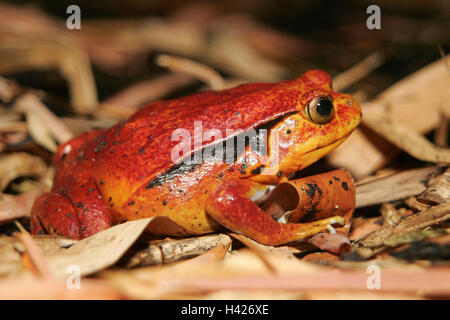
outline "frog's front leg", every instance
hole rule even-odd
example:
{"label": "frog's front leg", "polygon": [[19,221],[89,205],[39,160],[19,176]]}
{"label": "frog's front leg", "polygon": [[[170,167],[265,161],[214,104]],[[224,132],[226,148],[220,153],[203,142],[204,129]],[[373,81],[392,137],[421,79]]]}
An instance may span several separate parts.
{"label": "frog's front leg", "polygon": [[243,180],[231,180],[220,185],[210,194],[206,202],[206,212],[215,219],[218,223],[235,232],[243,234],[261,243],[268,245],[277,245],[303,239],[327,230],[334,224],[339,224],[343,225],[345,222],[344,218],[340,216],[336,216],[308,223],[280,223],[275,221],[253,202],[249,197],[251,190],[249,181]]}

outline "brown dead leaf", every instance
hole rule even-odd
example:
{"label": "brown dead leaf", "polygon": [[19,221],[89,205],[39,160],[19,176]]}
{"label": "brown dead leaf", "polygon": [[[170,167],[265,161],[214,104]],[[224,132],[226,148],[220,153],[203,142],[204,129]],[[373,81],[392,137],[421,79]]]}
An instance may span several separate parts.
{"label": "brown dead leaf", "polygon": [[354,218],[352,221],[352,225],[349,237],[350,240],[353,241],[357,240],[370,233],[381,228],[382,227],[383,223],[382,219],[378,217],[369,218],[357,217],[359,218]]}
{"label": "brown dead leaf", "polygon": [[374,131],[393,144],[417,159],[428,162],[446,163],[450,163],[450,149],[439,147],[431,143],[423,136],[416,132],[416,131],[405,126],[403,121],[396,121],[387,116],[384,112],[376,116],[374,115],[368,115],[363,118],[363,122]]}
{"label": "brown dead leaf", "polygon": [[442,112],[441,117],[442,115],[442,118],[439,125],[438,126],[435,131],[435,135],[434,140],[435,144],[440,147],[447,147],[448,145],[448,137],[449,127],[450,115],[445,113],[446,112]]}
{"label": "brown dead leaf", "polygon": [[266,213],[270,214],[274,219],[279,220],[288,211],[285,221],[294,222],[308,222],[329,217],[333,213],[332,215],[340,215],[345,217],[346,223],[349,223],[355,204],[355,191],[353,177],[344,169],[339,169],[312,176],[288,181],[280,184],[271,192],[270,197],[262,206]]}
{"label": "brown dead leaf", "polygon": [[345,217],[345,225],[331,231],[338,234],[322,233],[313,236],[306,241],[323,250],[338,254],[348,251],[351,247],[347,235],[350,228],[352,214],[355,207],[355,192],[354,181],[351,175],[345,169],[339,169],[328,172],[312,176],[288,181],[277,185],[270,195],[269,199],[262,206],[266,213],[278,220],[297,223],[310,222],[336,215]]}
{"label": "brown dead leaf", "polygon": [[432,203],[436,204],[450,201],[450,167],[445,172],[436,178],[432,184],[426,189],[424,193],[419,196],[418,199],[419,200],[426,203]]}
{"label": "brown dead leaf", "polygon": [[31,155],[27,153],[19,152],[15,153],[0,155],[0,191],[3,191],[8,185],[11,181],[19,177],[31,176],[38,177],[43,177],[47,171],[47,167],[44,161],[39,157]]}
{"label": "brown dead leaf", "polygon": [[34,141],[39,145],[52,152],[55,152],[57,149],[57,145],[54,140],[50,129],[47,125],[42,117],[38,113],[32,112],[26,112],[26,119],[29,132]]}
{"label": "brown dead leaf", "polygon": [[108,116],[116,118],[125,118],[130,116],[146,103],[163,98],[166,95],[172,91],[184,86],[191,84],[195,81],[195,78],[187,75],[169,73],[169,74],[136,83],[103,101],[100,107],[95,113],[96,117]]}
{"label": "brown dead leaf", "polygon": [[381,214],[383,218],[383,224],[386,225],[395,225],[402,219],[402,215],[400,211],[396,209],[394,205],[391,203],[383,203],[380,209]]}
{"label": "brown dead leaf", "polygon": [[6,121],[2,119],[1,121],[0,119],[0,133],[9,132],[14,132],[18,131],[23,132],[28,132],[28,128],[26,123],[21,121],[12,121],[6,120]]}
{"label": "brown dead leaf", "polygon": [[320,233],[313,236],[309,239],[307,241],[312,244],[316,247],[329,252],[339,255],[347,252],[351,250],[351,244],[349,239],[347,235],[342,233]]}
{"label": "brown dead leaf", "polygon": [[31,209],[36,198],[42,194],[42,191],[38,190],[33,190],[15,196],[11,195],[4,194],[0,194],[0,224],[12,221],[12,220],[24,217],[30,217]]}
{"label": "brown dead leaf", "polygon": [[422,211],[427,209],[431,206],[418,201],[416,197],[408,197],[404,202],[408,207],[414,209],[418,211]]}
{"label": "brown dead leaf", "polygon": [[57,117],[40,101],[38,97],[32,94],[25,94],[16,101],[15,109],[25,113],[27,117],[27,122],[29,126],[30,133],[36,141],[46,147],[51,151],[56,151],[56,146],[53,137],[61,144],[64,143],[73,138],[73,134],[63,121]]}
{"label": "brown dead leaf", "polygon": [[7,277],[16,278],[23,274],[24,271],[20,253],[16,249],[16,244],[18,240],[12,237],[9,237],[4,235],[0,235],[0,256],[2,257],[0,260],[0,278],[5,278]]}
{"label": "brown dead leaf", "polygon": [[32,271],[38,275],[43,278],[50,279],[54,279],[52,274],[48,266],[45,258],[40,249],[36,244],[31,236],[17,221],[16,224],[21,231],[14,234],[15,237],[22,242],[26,249],[27,258],[29,258],[31,262],[33,270]]}
{"label": "brown dead leaf", "polygon": [[9,80],[2,77],[0,77],[0,99],[5,102],[7,103],[11,102],[14,97],[20,92],[20,88],[17,85],[17,84],[12,81]]}
{"label": "brown dead leaf", "polygon": [[62,277],[67,276],[67,268],[73,265],[80,267],[81,276],[85,276],[99,271],[112,265],[117,262],[143,232],[153,218],[148,218],[128,222],[114,226],[91,236],[80,241],[66,249],[63,249],[56,254],[45,255],[46,260],[51,271],[56,277]]}
{"label": "brown dead leaf", "polygon": [[333,263],[339,261],[339,257],[328,252],[316,252],[305,255],[302,259],[302,261],[305,261],[317,263],[324,265],[326,265],[329,263]]}
{"label": "brown dead leaf", "polygon": [[382,251],[386,248],[386,242],[389,242],[391,238],[405,235],[412,232],[419,231],[425,228],[446,220],[450,218],[450,203],[445,203],[430,208],[430,209],[416,213],[405,218],[401,222],[394,226],[386,226],[369,234],[358,241],[354,247],[355,252],[361,257],[366,258],[366,259],[371,257],[375,254]]}
{"label": "brown dead leaf", "polygon": [[18,34],[3,34],[0,46],[0,73],[6,73],[12,71],[35,69],[51,69],[55,68],[59,70],[63,77],[65,77],[69,84],[72,106],[79,113],[85,114],[94,111],[98,105],[97,93],[88,55],[78,44],[63,28],[61,31],[44,32],[37,35],[33,35],[24,33]]}
{"label": "brown dead leaf", "polygon": [[[205,58],[207,62],[219,68],[227,71],[238,78],[248,79],[254,81],[279,81],[287,71],[280,64],[268,59],[262,55],[245,40],[237,30],[232,30],[226,27],[217,31],[210,40],[210,45],[205,52]],[[231,56],[229,52],[235,52]]]}
{"label": "brown dead leaf", "polygon": [[[65,249],[73,245],[79,241],[74,239],[67,238],[57,235],[53,235],[47,234],[49,235],[33,235],[33,241],[40,249],[45,255],[57,254],[57,253],[61,252],[61,249]],[[16,242],[15,248],[18,252],[23,253],[26,251],[26,248],[19,243],[21,242]]]}
{"label": "brown dead leaf", "polygon": [[[378,115],[385,112],[386,106],[390,106],[387,115],[392,122],[399,123],[403,126],[415,131],[415,136],[425,133],[439,126],[442,113],[450,114],[450,90],[450,79],[445,64],[441,59],[421,69],[397,83],[382,93],[379,98],[362,104],[363,119]],[[341,146],[328,156],[329,161],[335,166],[348,168],[355,177],[362,177],[385,165],[398,151],[395,147],[377,135],[373,136],[359,128]],[[450,55],[445,58],[450,60]]]}

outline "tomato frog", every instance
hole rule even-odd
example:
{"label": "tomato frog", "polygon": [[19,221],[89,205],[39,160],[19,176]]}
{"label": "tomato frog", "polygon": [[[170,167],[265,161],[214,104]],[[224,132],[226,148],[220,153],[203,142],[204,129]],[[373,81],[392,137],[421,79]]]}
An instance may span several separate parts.
{"label": "tomato frog", "polygon": [[[139,110],[126,121],[122,121],[108,129],[84,133],[59,147],[52,160],[56,170],[52,189],[38,198],[32,207],[31,226],[32,234],[53,233],[77,239],[82,239],[119,223],[142,218],[154,217],[147,230],[153,234],[179,237],[211,233],[225,228],[234,232],[243,234],[263,244],[276,245],[303,239],[328,230],[330,226],[344,224],[342,216],[334,216],[307,223],[284,223],[276,221],[262,210],[259,204],[276,185],[289,179],[298,171],[313,163],[340,145],[360,122],[361,112],[360,106],[350,95],[334,92],[331,87],[331,80],[328,74],[319,70],[311,70],[296,79],[273,83],[251,83],[220,91],[205,91],[177,99],[154,102]],[[265,133],[265,148],[251,148],[247,138],[239,154],[234,154],[239,137],[253,130]],[[215,160],[227,157],[233,161],[192,161],[207,152],[228,145],[234,145]],[[192,139],[182,145],[181,140],[186,138]]]}

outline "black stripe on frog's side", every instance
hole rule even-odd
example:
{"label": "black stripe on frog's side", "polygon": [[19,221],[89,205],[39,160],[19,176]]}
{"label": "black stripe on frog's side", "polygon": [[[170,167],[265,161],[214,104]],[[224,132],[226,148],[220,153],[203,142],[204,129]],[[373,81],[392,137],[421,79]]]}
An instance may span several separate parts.
{"label": "black stripe on frog's side", "polygon": [[[169,181],[186,173],[194,171],[201,164],[195,163],[186,163],[182,162],[177,164],[172,167],[167,171],[154,179],[148,183],[145,187],[147,189],[163,185]],[[236,163],[238,156],[237,151],[237,140],[240,135],[236,135],[238,136],[233,136],[218,143],[218,144],[222,143],[223,157],[223,162],[226,162],[227,158],[227,150],[226,145],[229,140],[233,139],[233,163]],[[260,129],[265,129],[268,131],[278,122],[287,116],[296,113],[295,111],[272,120],[255,128],[258,133]],[[252,150],[260,154],[266,155],[265,145],[257,144],[257,150]],[[245,143],[246,147],[249,144],[246,138]],[[256,168],[261,170],[263,166]],[[196,158],[195,153],[193,156],[194,160]],[[197,152],[202,153],[204,149]],[[256,174],[256,171],[252,173],[252,174]]]}
{"label": "black stripe on frog's side", "polygon": [[182,162],[180,163],[175,165],[167,171],[154,179],[148,183],[145,187],[147,189],[154,188],[152,187],[164,185],[168,180],[169,181],[186,173],[194,171],[201,164],[193,163],[186,163]]}

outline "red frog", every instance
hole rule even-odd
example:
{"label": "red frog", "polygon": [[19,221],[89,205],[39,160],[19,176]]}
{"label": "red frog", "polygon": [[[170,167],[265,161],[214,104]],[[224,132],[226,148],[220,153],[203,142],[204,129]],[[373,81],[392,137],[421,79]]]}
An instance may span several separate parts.
{"label": "red frog", "polygon": [[[53,159],[56,172],[52,190],[37,199],[32,209],[31,227],[33,234],[52,233],[77,239],[87,237],[121,222],[155,216],[149,227],[150,232],[158,235],[179,236],[207,234],[225,228],[245,235],[263,244],[277,245],[306,238],[329,229],[331,225],[344,224],[342,216],[333,216],[309,223],[281,223],[274,220],[258,206],[259,201],[276,185],[289,179],[298,171],[318,160],[340,145],[360,122],[361,112],[359,104],[349,95],[332,91],[329,74],[319,70],[312,70],[303,74],[300,78],[276,83],[254,83],[220,91],[205,91],[178,99],[155,102],[141,109],[127,120],[121,122],[106,130],[97,130],[83,134],[60,146]],[[211,153],[232,142],[236,145],[239,137],[253,130],[266,133],[266,152],[252,148],[247,141],[240,154],[232,154],[232,161],[193,161],[207,151]],[[222,160],[232,153],[227,149],[218,160]],[[181,143],[186,137],[191,137],[192,141]],[[197,128],[200,123],[202,131]]]}

